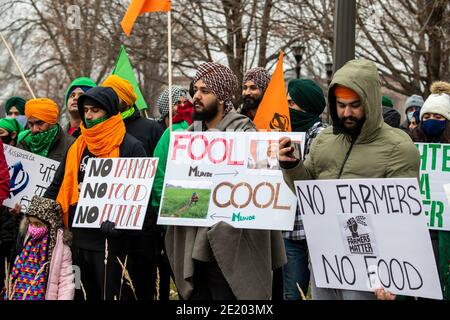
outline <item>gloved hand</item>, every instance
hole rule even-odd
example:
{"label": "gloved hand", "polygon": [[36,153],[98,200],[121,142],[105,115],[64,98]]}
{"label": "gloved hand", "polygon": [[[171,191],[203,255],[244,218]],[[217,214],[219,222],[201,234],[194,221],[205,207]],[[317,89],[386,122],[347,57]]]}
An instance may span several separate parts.
{"label": "gloved hand", "polygon": [[117,230],[115,227],[115,223],[110,221],[105,221],[101,224],[100,229],[100,231],[106,236],[104,237],[111,238],[118,237],[121,233],[121,231]]}

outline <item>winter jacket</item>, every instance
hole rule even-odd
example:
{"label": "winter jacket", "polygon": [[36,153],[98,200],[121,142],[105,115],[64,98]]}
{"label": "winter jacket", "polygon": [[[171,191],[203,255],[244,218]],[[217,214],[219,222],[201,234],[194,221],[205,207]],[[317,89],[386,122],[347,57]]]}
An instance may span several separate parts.
{"label": "winter jacket", "polygon": [[60,229],[59,228],[57,236],[57,241],[53,251],[52,258],[50,265],[46,291],[45,300],[74,300],[75,289],[74,276],[72,265],[72,256],[70,248],[68,245],[67,233]]}
{"label": "winter jacket", "polygon": [[[210,227],[189,227],[169,226],[165,240],[167,255],[173,271],[175,283],[179,293],[183,299],[189,299],[193,290],[193,278],[195,270],[194,260],[209,262],[215,259],[229,285],[237,299],[253,299],[266,300],[272,297],[272,270],[278,269],[287,262],[281,231],[256,230],[235,228],[224,222],[220,222]],[[231,111],[222,120],[213,131],[224,131],[231,129],[237,131],[249,131],[254,130],[254,125],[248,117]],[[193,131],[193,125],[188,129]]]}
{"label": "winter jacket", "polygon": [[[73,246],[89,250],[98,251],[104,251],[105,240],[105,236],[100,233],[99,229],[81,228],[72,228],[73,238]],[[130,135],[126,133],[119,149],[119,153],[120,157],[145,157],[146,155],[142,143]],[[61,163],[56,172],[53,181],[46,191],[43,197],[56,200],[64,175],[66,162],[65,158]],[[125,231],[121,231],[122,235],[110,241],[110,251],[113,252],[126,250],[129,245],[128,237],[124,236],[128,233]],[[69,225],[71,227],[76,208],[76,204],[69,207]],[[86,148],[83,154],[82,159],[91,157],[95,157]],[[78,175],[79,183],[83,182],[84,174],[84,170],[83,173]]]}
{"label": "winter jacket", "polygon": [[136,107],[134,113],[129,117],[124,120],[126,128],[126,132],[133,136],[138,140],[142,142],[146,153],[148,157],[152,157],[154,153],[155,148],[160,138],[163,133],[163,129],[156,121],[143,118]]}
{"label": "winter jacket", "polygon": [[[72,266],[72,254],[69,246],[71,235],[68,230],[58,229],[56,244],[54,248],[48,270],[47,284],[45,296],[45,300],[73,300],[75,292],[75,279]],[[25,245],[30,235],[27,230],[28,228],[28,224],[27,219],[23,219],[20,226],[17,249],[16,256],[20,255],[23,245]]]}
{"label": "winter jacket", "polygon": [[3,146],[3,143],[0,139],[0,206],[3,202],[3,201],[9,197],[9,193],[10,177],[7,163],[5,158]]}
{"label": "winter jacket", "polygon": [[353,60],[337,71],[330,86],[328,96],[331,115],[334,123],[338,123],[336,107],[336,99],[334,95],[334,86],[341,85],[350,88],[358,94],[365,112],[366,119],[359,135],[354,141],[343,133],[336,133],[333,126],[327,128],[313,141],[308,158],[304,162],[300,161],[294,168],[287,169],[286,164],[282,163],[284,179],[293,191],[294,189],[294,180],[331,179],[392,178],[390,177],[419,178],[419,155],[418,151],[407,134],[401,130],[389,126],[383,122],[382,111],[378,103],[381,101],[379,76],[375,64],[366,60]]}
{"label": "winter jacket", "polygon": [[[47,157],[53,160],[60,162],[64,159],[68,149],[73,142],[74,138],[70,136],[57,124],[56,125],[60,127],[58,133],[53,141],[53,145],[50,149]],[[17,147],[24,150],[31,152],[26,142],[22,139],[17,143]],[[30,134],[32,133],[27,133]]]}

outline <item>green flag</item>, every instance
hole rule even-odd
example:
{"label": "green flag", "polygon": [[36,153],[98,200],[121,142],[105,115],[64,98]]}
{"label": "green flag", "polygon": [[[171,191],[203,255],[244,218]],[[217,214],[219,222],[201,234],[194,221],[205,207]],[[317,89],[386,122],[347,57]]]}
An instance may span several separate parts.
{"label": "green flag", "polygon": [[137,80],[135,76],[134,72],[123,45],[121,45],[120,53],[113,71],[112,74],[119,76],[124,79],[128,80],[132,85],[137,96],[136,105],[139,110],[147,109],[147,105],[141,92],[139,88]]}

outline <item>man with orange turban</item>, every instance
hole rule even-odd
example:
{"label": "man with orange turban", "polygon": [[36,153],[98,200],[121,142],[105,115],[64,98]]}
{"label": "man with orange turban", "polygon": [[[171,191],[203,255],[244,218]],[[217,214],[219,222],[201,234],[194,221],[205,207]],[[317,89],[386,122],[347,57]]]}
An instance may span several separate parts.
{"label": "man with orange turban", "polygon": [[59,109],[58,105],[52,100],[47,98],[29,99],[25,105],[25,113],[29,130],[24,131],[20,135],[17,147],[54,160],[60,162],[64,157],[69,147],[74,140],[66,134],[58,123]]}
{"label": "man with orange turban", "polygon": [[[370,61],[362,59],[349,61],[335,73],[328,92],[328,103],[333,125],[325,129],[315,138],[310,147],[309,155],[304,162],[301,156],[295,154],[289,138],[280,138],[279,153],[279,159],[285,181],[294,192],[294,181],[299,180],[331,179],[410,178],[418,179],[419,173],[419,154],[410,137],[404,131],[392,127],[384,123],[380,106],[381,96],[381,89],[379,75],[376,65]],[[312,298],[318,300],[364,300],[375,299],[375,294],[370,292],[340,289],[320,288],[316,286],[314,274],[320,275],[321,270],[311,269],[311,280]]]}
{"label": "man with orange turban", "polygon": [[[129,254],[132,259],[140,262],[129,266],[128,270],[131,276],[134,280],[134,284],[138,300],[152,300],[155,293],[156,271],[156,246],[160,239],[159,235],[162,228],[156,225],[157,216],[157,212],[153,212],[149,204],[146,214],[142,230],[137,232],[132,233],[134,238],[132,247]],[[112,88],[119,98],[119,110],[125,125],[126,131],[142,143],[148,157],[152,157],[155,148],[163,132],[162,128],[156,121],[143,118],[135,105],[137,97],[130,82],[116,75],[111,75],[100,85],[103,87],[108,87]]]}

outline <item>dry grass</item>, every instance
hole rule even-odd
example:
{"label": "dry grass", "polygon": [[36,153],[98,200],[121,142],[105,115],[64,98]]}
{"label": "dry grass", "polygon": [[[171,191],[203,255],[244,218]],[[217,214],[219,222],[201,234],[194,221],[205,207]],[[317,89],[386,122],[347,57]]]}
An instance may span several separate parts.
{"label": "dry grass", "polygon": [[106,300],[106,290],[107,276],[107,272],[108,254],[109,254],[108,247],[108,241],[106,237],[105,242],[105,247],[104,264],[104,281],[103,296],[103,300]]}
{"label": "dry grass", "polygon": [[[135,300],[138,300],[136,294],[134,285],[128,271],[125,266],[122,262],[118,257],[116,257],[119,263],[122,268],[122,274],[125,278],[127,282],[126,283],[131,289],[133,293]],[[127,255],[125,260],[126,261],[127,259]]]}

